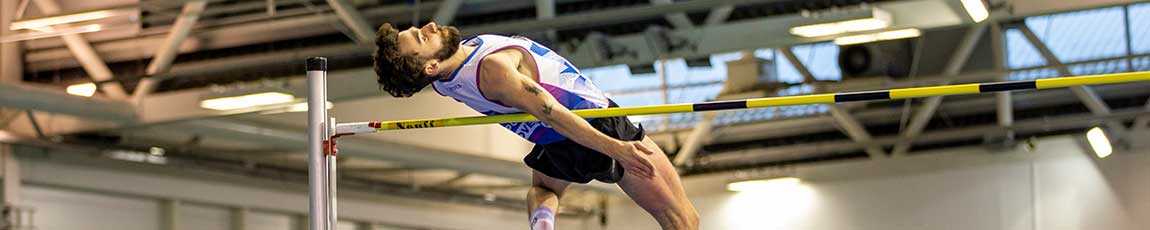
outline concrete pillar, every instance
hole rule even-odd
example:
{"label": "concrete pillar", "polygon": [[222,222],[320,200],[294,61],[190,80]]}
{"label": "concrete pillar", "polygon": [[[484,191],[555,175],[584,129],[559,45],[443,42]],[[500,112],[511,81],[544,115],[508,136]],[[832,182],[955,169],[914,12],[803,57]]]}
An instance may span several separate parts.
{"label": "concrete pillar", "polygon": [[230,230],[246,230],[246,221],[247,215],[249,211],[246,207],[239,207],[231,209],[231,213]]}
{"label": "concrete pillar", "polygon": [[20,173],[19,162],[15,155],[13,146],[6,144],[0,144],[0,167],[2,167],[3,177],[3,199],[5,204],[12,205],[20,204],[20,192],[21,185],[20,180],[21,176]]}
{"label": "concrete pillar", "polygon": [[167,230],[179,230],[180,208],[182,205],[182,201],[171,199],[160,201],[162,202],[161,209],[162,207],[161,225],[162,225],[160,229]]}

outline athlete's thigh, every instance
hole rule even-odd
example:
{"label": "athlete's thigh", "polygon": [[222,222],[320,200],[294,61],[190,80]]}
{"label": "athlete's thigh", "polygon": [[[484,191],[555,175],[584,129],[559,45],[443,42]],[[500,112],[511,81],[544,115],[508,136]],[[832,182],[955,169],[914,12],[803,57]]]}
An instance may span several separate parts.
{"label": "athlete's thigh", "polygon": [[562,196],[566,189],[570,184],[571,182],[566,181],[548,176],[538,171],[532,170],[533,174],[532,183],[536,186],[541,186],[550,190],[558,196]]}
{"label": "athlete's thigh", "polygon": [[636,203],[649,212],[653,212],[664,211],[668,209],[676,209],[685,208],[690,206],[684,202],[688,202],[677,173],[665,153],[662,152],[655,143],[646,137],[643,142],[650,149],[657,152],[649,156],[657,172],[655,178],[647,178],[635,176],[629,173],[625,174],[623,179],[618,184]]}

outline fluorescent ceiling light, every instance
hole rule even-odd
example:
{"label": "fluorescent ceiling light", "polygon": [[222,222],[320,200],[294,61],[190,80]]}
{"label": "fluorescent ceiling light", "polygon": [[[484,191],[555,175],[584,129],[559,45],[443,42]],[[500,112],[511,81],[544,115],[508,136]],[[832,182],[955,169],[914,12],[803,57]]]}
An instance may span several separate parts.
{"label": "fluorescent ceiling light", "polygon": [[762,180],[754,180],[734,182],[728,184],[726,188],[730,191],[740,192],[761,191],[782,190],[797,187],[801,182],[800,178],[791,177],[781,177],[783,178],[778,178]]}
{"label": "fluorescent ceiling light", "polygon": [[13,22],[11,23],[10,30],[30,29],[64,24],[108,18],[116,15],[116,12],[112,10],[102,10],[98,11],[89,12],[65,15],[53,17],[35,19]]}
{"label": "fluorescent ceiling light", "polygon": [[66,88],[66,92],[69,94],[78,96],[89,97],[93,96],[97,90],[96,84],[92,83],[85,83],[79,84],[70,85]]}
{"label": "fluorescent ceiling light", "polygon": [[1087,135],[1087,139],[1089,143],[1096,155],[1100,158],[1104,158],[1112,154],[1112,147],[1110,142],[1102,129],[1098,127],[1094,127],[1088,131]]}
{"label": "fluorescent ceiling light", "polygon": [[200,106],[202,108],[216,110],[229,110],[276,104],[291,102],[295,99],[293,95],[277,92],[264,92],[239,96],[219,98],[215,98],[201,101]]}
{"label": "fluorescent ceiling light", "polygon": [[796,35],[803,37],[817,37],[838,34],[846,32],[840,28],[835,24],[816,24],[814,25],[810,25],[804,26],[794,27],[790,29],[790,33]]}
{"label": "fluorescent ceiling light", "polygon": [[848,32],[863,31],[875,30],[882,29],[886,28],[890,26],[889,20],[883,20],[875,18],[869,18],[863,19],[850,20],[837,23],[838,27]]}
{"label": "fluorescent ceiling light", "polygon": [[[307,102],[301,102],[303,103],[299,103],[292,105],[288,112],[305,112],[309,110]],[[334,106],[333,102],[328,101],[326,102],[325,103],[325,108],[331,110]]]}
{"label": "fluorescent ceiling light", "polygon": [[872,42],[910,38],[921,36],[921,31],[917,29],[912,28],[910,29],[905,29],[881,32],[877,33],[865,34],[840,37],[835,39],[834,43],[841,46],[859,44]]}
{"label": "fluorescent ceiling light", "polygon": [[917,29],[912,28],[910,29],[905,29],[889,31],[881,32],[876,34],[877,40],[895,40],[900,39],[911,38],[921,36],[921,31]]}
{"label": "fluorescent ceiling light", "polygon": [[20,138],[16,135],[8,131],[2,130],[0,130],[0,142],[11,142],[19,140]]}
{"label": "fluorescent ceiling light", "polygon": [[841,37],[834,39],[834,43],[841,46],[844,45],[849,45],[867,43],[877,41],[877,37],[872,34],[868,34],[864,35],[858,35]]}
{"label": "fluorescent ceiling light", "polygon": [[989,15],[987,9],[984,4],[982,0],[961,0],[963,6],[974,22],[977,23],[981,22],[987,19]]}
{"label": "fluorescent ceiling light", "polygon": [[851,32],[856,32],[876,30],[887,28],[891,25],[891,21],[889,13],[875,9],[870,18],[865,18],[842,21],[817,24],[807,25],[794,27],[790,29],[790,33],[802,37],[819,37]]}
{"label": "fluorescent ceiling light", "polygon": [[[55,37],[63,35],[74,34],[97,32],[107,29],[109,29],[99,24],[92,24],[90,25],[64,28],[62,27],[57,28],[49,27],[44,27],[30,28],[33,32],[29,32],[10,35],[0,38],[0,42],[6,43],[11,42],[38,39],[50,37]],[[128,28],[126,27],[118,27],[121,28]]]}

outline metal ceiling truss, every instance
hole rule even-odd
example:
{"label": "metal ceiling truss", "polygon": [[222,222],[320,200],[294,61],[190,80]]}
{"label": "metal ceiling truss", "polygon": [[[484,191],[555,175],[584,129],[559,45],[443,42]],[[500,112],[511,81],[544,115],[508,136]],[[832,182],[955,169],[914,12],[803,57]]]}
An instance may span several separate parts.
{"label": "metal ceiling truss", "polygon": [[[1067,66],[1062,63],[1042,40],[1025,24],[1019,24],[1014,27],[1021,32],[1026,39],[1041,55],[1048,64],[1052,65],[1056,65],[1055,69],[1060,73],[1060,76],[1074,76]],[[1091,87],[1083,86],[1075,86],[1069,88],[1093,114],[1100,116],[1110,115],[1111,111],[1109,107],[1094,91]],[[1115,136],[1125,136],[1126,130],[1124,125],[1119,122],[1106,122],[1107,131],[1116,134]]]}
{"label": "metal ceiling truss", "polygon": [[[908,141],[904,138],[899,136],[884,136],[875,138],[871,143],[859,143],[852,140],[834,141],[829,141],[743,150],[715,153],[700,156],[696,165],[689,173],[700,173],[737,168],[754,167],[758,165],[840,155],[859,151],[864,149],[867,145],[889,146]],[[1086,115],[1072,115],[1030,119],[1017,121],[1014,125],[1007,128],[1019,133],[1037,133],[1046,131],[1084,128],[1102,122],[1128,120],[1138,116],[1145,116],[1147,112],[1141,109],[1124,109],[1106,116]],[[986,134],[1000,131],[1004,128],[995,124],[924,132],[912,142],[916,144],[925,144],[942,143],[966,140],[982,140]]]}

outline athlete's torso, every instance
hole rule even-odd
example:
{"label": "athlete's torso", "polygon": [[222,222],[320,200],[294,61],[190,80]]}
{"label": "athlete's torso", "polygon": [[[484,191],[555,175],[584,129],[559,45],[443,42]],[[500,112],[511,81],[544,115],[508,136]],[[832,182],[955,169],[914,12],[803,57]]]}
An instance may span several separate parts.
{"label": "athlete's torso", "polygon": [[[431,85],[442,95],[454,98],[481,113],[488,115],[519,113],[524,112],[516,108],[503,105],[499,102],[488,100],[478,86],[482,79],[479,73],[483,58],[490,54],[507,49],[518,49],[525,54],[519,70],[533,78],[565,107],[570,110],[604,108],[609,104],[608,98],[593,83],[568,61],[551,50],[528,39],[519,37],[509,37],[494,35],[481,35],[464,40],[462,44],[477,47],[452,75],[449,79],[436,81]],[[529,141],[540,144],[552,143],[566,138],[541,122],[524,122],[520,123],[505,123],[501,125]]]}

